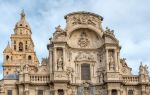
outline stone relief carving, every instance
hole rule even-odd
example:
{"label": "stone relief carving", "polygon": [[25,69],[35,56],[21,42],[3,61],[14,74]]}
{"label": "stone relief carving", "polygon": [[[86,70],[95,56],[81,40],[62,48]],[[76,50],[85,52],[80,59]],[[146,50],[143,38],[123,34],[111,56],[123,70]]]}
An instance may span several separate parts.
{"label": "stone relief carving", "polygon": [[74,71],[72,67],[67,67],[66,71],[66,75],[67,75],[69,80],[73,81],[73,73]]}
{"label": "stone relief carving", "polygon": [[55,40],[60,41],[65,41],[66,38],[65,35],[59,35],[58,38],[57,36]]}
{"label": "stone relief carving", "polygon": [[88,46],[89,42],[88,37],[87,39],[87,34],[85,32],[81,32],[80,38],[78,42],[78,45],[82,48]]}
{"label": "stone relief carving", "polygon": [[94,26],[95,26],[99,23],[97,22],[98,20],[96,17],[87,15],[87,14],[82,15],[84,14],[80,15],[75,15],[71,17],[71,23],[72,25],[83,24],[87,25],[88,24]]}
{"label": "stone relief carving", "polygon": [[76,56],[75,61],[95,61],[94,58],[95,57],[91,54],[83,52],[78,52],[80,53]]}
{"label": "stone relief carving", "polygon": [[111,73],[107,76],[110,78],[118,78],[119,76],[118,75],[114,73]]}
{"label": "stone relief carving", "polygon": [[59,74],[60,73],[54,75],[56,76],[54,77],[59,78],[66,78],[66,75],[62,75],[61,73]]}
{"label": "stone relief carving", "polygon": [[148,66],[147,65],[143,66],[141,62],[141,64],[139,68],[140,74],[144,74],[148,75]]}
{"label": "stone relief carving", "polygon": [[61,55],[58,59],[57,64],[57,69],[58,71],[62,71],[63,69],[63,57]]}

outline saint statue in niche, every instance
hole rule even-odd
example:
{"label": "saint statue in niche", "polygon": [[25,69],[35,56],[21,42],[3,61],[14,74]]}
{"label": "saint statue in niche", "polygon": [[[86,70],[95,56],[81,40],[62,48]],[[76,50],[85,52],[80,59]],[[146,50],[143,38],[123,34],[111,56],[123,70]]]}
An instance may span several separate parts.
{"label": "saint statue in niche", "polygon": [[113,53],[111,51],[109,55],[110,56],[109,59],[109,69],[111,70],[115,70],[115,64],[113,56]]}
{"label": "saint statue in niche", "polygon": [[63,69],[63,57],[62,56],[58,58],[57,66],[57,70],[60,71],[64,70]]}

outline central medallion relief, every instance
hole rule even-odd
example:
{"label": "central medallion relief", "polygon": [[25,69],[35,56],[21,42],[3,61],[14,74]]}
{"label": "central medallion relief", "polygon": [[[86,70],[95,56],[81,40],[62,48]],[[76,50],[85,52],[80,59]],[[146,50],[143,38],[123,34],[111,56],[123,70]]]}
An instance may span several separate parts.
{"label": "central medallion relief", "polygon": [[78,45],[82,48],[88,46],[89,42],[88,37],[87,39],[87,34],[85,32],[81,32],[80,38],[78,42]]}

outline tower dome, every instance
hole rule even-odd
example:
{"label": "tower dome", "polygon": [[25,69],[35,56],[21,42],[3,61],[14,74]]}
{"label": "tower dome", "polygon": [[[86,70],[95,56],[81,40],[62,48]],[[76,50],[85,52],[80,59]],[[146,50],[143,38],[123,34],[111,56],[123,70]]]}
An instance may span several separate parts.
{"label": "tower dome", "polygon": [[23,9],[20,15],[21,15],[21,16],[20,20],[17,22],[14,30],[15,34],[22,35],[31,35],[32,34],[30,26],[26,20],[25,15],[25,13]]}
{"label": "tower dome", "polygon": [[25,13],[23,9],[20,15],[21,15],[21,16],[20,20],[16,23],[15,29],[18,28],[25,28],[30,30],[30,27],[27,21],[26,22]]}

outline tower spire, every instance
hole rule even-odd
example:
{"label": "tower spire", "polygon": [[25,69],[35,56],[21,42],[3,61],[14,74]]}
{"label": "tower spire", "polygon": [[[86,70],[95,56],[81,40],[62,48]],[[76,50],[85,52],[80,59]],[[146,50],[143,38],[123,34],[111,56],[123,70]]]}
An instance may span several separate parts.
{"label": "tower spire", "polygon": [[24,9],[22,10],[20,16],[21,14],[21,19],[25,19],[25,14]]}

